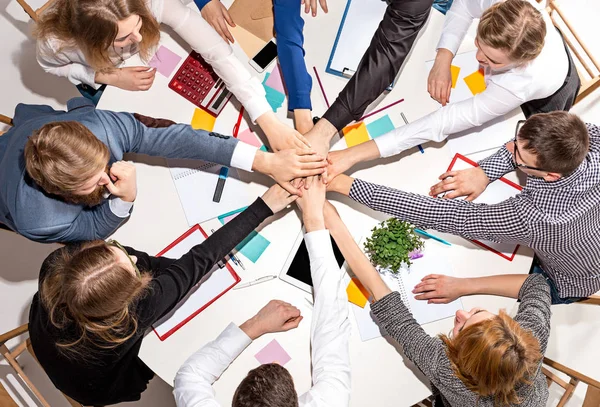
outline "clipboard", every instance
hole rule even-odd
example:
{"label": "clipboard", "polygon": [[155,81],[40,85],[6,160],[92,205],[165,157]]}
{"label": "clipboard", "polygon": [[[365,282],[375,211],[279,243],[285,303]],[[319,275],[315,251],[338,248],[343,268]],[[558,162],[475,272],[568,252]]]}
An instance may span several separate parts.
{"label": "clipboard", "polygon": [[[333,46],[325,71],[331,74],[348,79],[352,77],[371,41],[373,36],[384,16],[387,6],[386,1],[376,0],[348,0]],[[393,83],[388,88],[389,91],[393,85]]]}
{"label": "clipboard", "polygon": [[[521,186],[503,177],[489,184],[485,191],[472,202],[481,203],[494,204],[505,200],[523,191]],[[470,240],[474,243],[496,254],[509,261],[513,260],[520,245],[504,243],[499,243],[488,241]],[[452,160],[447,170],[460,169],[479,166],[477,163],[462,155],[457,153]]]}
{"label": "clipboard", "polygon": [[[172,311],[153,324],[153,330],[161,341],[165,340],[241,281],[242,280],[227,261],[224,268],[220,268],[216,265],[176,306]],[[156,255],[157,258],[170,253],[168,257],[177,258],[186,253],[193,247],[207,239],[208,235],[200,225],[195,225]]]}

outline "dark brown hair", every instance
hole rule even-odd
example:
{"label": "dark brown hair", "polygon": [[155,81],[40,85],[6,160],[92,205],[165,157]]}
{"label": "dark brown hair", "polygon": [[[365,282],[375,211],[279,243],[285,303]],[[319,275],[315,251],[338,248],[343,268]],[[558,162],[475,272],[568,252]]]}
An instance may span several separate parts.
{"label": "dark brown hair", "polygon": [[44,262],[42,268],[46,274],[40,284],[39,294],[43,305],[48,312],[51,323],[59,329],[74,325],[77,332],[77,337],[66,339],[56,345],[68,356],[77,357],[94,357],[94,350],[115,348],[136,334],[138,324],[133,309],[134,303],[145,293],[152,278],[150,273],[144,272],[140,278],[122,266],[111,247],[105,241],[98,240],[79,244],[68,245],[53,252]]}
{"label": "dark brown hair", "polygon": [[110,71],[114,66],[114,61],[111,60],[109,51],[113,48],[113,43],[118,33],[118,22],[123,20],[133,15],[139,15],[142,22],[140,33],[143,39],[139,44],[140,57],[146,62],[150,59],[153,48],[158,44],[160,37],[159,24],[148,8],[145,0],[55,0],[51,6],[41,15],[35,31],[36,38],[43,41],[54,38],[63,42],[63,48],[78,48],[82,50],[90,66],[98,71]]}
{"label": "dark brown hair", "polygon": [[589,136],[586,125],[578,116],[562,111],[535,114],[524,123],[519,132],[518,139],[523,141],[524,148],[536,156],[536,166],[550,172],[555,172],[565,176],[569,175],[582,163],[589,151]]}
{"label": "dark brown hair", "polygon": [[33,133],[26,143],[24,150],[25,166],[30,177],[48,193],[65,196],[71,194],[97,173],[106,168],[110,157],[108,148],[86,127],[80,123],[72,121],[48,123]]}
{"label": "dark brown hair", "polygon": [[532,4],[524,0],[507,0],[507,1],[495,3],[483,13],[477,28],[477,39],[492,48],[506,51],[510,60],[519,63],[524,63],[535,59],[541,52],[544,45],[546,33],[546,24],[542,15]]}
{"label": "dark brown hair", "polygon": [[288,370],[276,363],[262,365],[250,371],[237,388],[232,400],[232,407],[298,407],[298,397],[294,385],[293,380]]}
{"label": "dark brown hair", "polygon": [[449,338],[445,335],[440,336],[446,347],[446,352],[455,373],[468,389],[483,397],[492,396],[496,406],[506,406],[520,403],[516,390],[519,385],[531,383],[538,369],[542,359],[539,342],[530,331],[524,329],[501,309],[498,316],[478,322],[464,329],[454,338]]}

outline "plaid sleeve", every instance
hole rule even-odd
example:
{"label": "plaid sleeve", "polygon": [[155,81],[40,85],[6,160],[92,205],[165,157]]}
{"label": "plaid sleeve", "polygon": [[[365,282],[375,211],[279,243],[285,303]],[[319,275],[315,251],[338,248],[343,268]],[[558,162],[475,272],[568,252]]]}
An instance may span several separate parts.
{"label": "plaid sleeve", "polygon": [[478,163],[490,180],[490,183],[498,179],[507,173],[514,171],[516,169],[512,155],[504,146],[494,154],[478,162]]}
{"label": "plaid sleeve", "polygon": [[434,198],[406,192],[356,179],[352,183],[349,196],[354,200],[378,211],[383,212],[426,229],[432,229],[461,236],[470,239],[517,243],[528,245],[531,239],[531,230],[529,222],[537,218],[534,206],[521,194],[500,203],[492,205],[469,202],[462,200]]}

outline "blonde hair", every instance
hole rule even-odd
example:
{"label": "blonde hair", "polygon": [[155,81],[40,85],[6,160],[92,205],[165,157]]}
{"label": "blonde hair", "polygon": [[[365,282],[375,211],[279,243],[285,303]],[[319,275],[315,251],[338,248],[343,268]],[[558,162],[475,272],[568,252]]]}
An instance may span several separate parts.
{"label": "blonde hair", "polygon": [[57,329],[63,329],[69,325],[75,325],[78,337],[56,344],[68,356],[93,357],[93,349],[112,349],[127,341],[136,334],[138,326],[137,318],[133,310],[134,303],[145,293],[152,278],[150,273],[145,272],[138,277],[122,266],[110,246],[105,241],[97,240],[76,245],[66,246],[54,252],[46,259],[42,268],[47,270],[47,275],[41,282],[39,292],[42,303],[48,313],[51,322]]}
{"label": "blonde hair", "polygon": [[151,13],[144,0],[55,0],[51,6],[41,15],[35,31],[38,40],[45,40],[51,38],[56,38],[64,43],[63,47],[78,48],[82,50],[90,66],[97,71],[106,72],[114,68],[114,61],[111,60],[109,51],[113,48],[113,43],[118,33],[118,22],[123,20],[133,15],[139,15],[142,22],[140,33],[143,39],[139,44],[139,52],[142,59],[148,61],[154,48],[158,43],[160,38],[159,23]]}
{"label": "blonde hair", "polygon": [[510,60],[519,64],[525,63],[534,60],[541,52],[544,46],[546,31],[546,23],[540,11],[526,0],[508,0],[495,4],[486,10],[481,17],[477,30],[477,39],[492,48],[506,51]]}
{"label": "blonde hair", "polygon": [[89,179],[107,166],[110,156],[107,146],[103,143],[83,124],[73,121],[47,123],[32,134],[26,143],[24,150],[25,166],[30,177],[48,193],[62,195],[70,194],[80,187]]}
{"label": "blonde hair", "polygon": [[541,353],[539,341],[528,331],[523,328],[502,310],[498,316],[474,324],[462,330],[456,337],[451,339],[444,335],[439,336],[446,345],[446,352],[456,376],[464,383],[467,388],[482,397],[491,396],[496,406],[507,406],[513,404],[521,404],[516,389],[519,385],[531,384],[543,357]]}

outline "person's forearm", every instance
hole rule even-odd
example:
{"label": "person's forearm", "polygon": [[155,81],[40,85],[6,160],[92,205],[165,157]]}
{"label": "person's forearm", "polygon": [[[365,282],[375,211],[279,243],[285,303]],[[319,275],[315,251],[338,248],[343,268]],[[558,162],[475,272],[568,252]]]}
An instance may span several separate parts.
{"label": "person's forearm", "polygon": [[449,68],[454,57],[454,54],[449,50],[445,48],[439,48],[437,51],[435,62],[436,64],[440,64],[447,65]]}
{"label": "person's forearm", "polygon": [[337,244],[344,258],[353,272],[358,278],[366,289],[372,294],[375,300],[379,300],[392,291],[389,288],[381,278],[379,274],[356,243],[349,231],[341,219],[337,214],[326,212],[326,225]]}
{"label": "person's forearm", "polygon": [[354,146],[346,150],[349,157],[353,166],[361,162],[370,161],[381,157],[380,152],[376,143],[374,140],[370,140],[370,141]]}
{"label": "person's forearm", "polygon": [[517,298],[522,285],[529,275],[527,274],[508,274],[506,275],[495,275],[486,277],[466,278],[464,280],[464,284],[462,284],[462,295],[473,295],[477,294],[490,295],[494,295],[513,298]]}
{"label": "person's forearm", "polygon": [[294,109],[293,113],[294,115],[294,120],[296,129],[302,134],[304,134],[311,130],[314,126],[311,115],[311,109]]}
{"label": "person's forearm", "polygon": [[340,174],[331,181],[328,187],[328,191],[337,192],[348,197],[350,192],[354,178],[348,176],[344,174]]}
{"label": "person's forearm", "polygon": [[100,72],[96,72],[95,77],[95,83],[102,84],[111,85],[115,86],[114,85],[117,81],[117,75],[116,71],[113,71],[109,72],[105,72],[107,73]]}
{"label": "person's forearm", "polygon": [[268,111],[260,115],[256,120],[256,122],[267,137],[267,139],[271,145],[274,141],[272,138],[276,135],[274,129],[279,123],[280,123],[278,119],[272,111]]}

